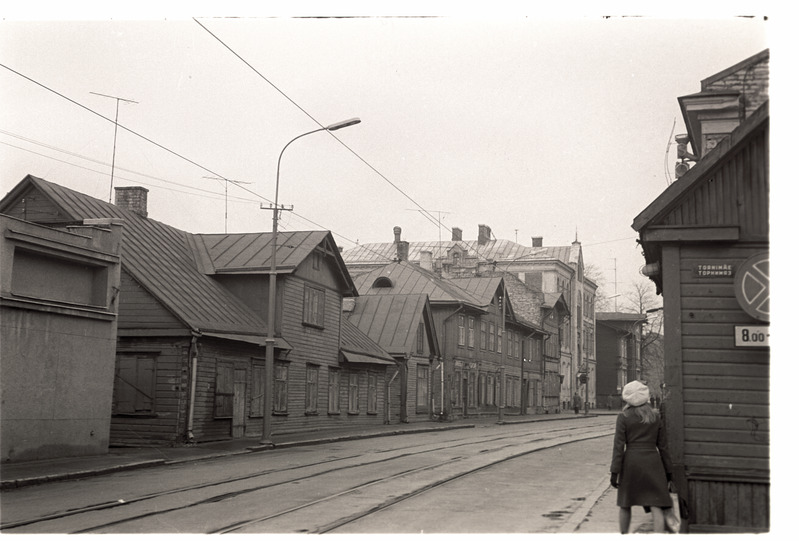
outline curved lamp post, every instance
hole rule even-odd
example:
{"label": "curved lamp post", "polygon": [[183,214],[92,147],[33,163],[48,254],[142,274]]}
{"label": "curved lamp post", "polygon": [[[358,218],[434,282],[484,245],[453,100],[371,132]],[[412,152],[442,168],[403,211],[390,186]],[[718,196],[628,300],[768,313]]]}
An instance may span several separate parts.
{"label": "curved lamp post", "polygon": [[272,425],[271,418],[273,402],[273,384],[274,361],[276,305],[277,239],[277,228],[279,212],[283,207],[278,206],[280,167],[282,156],[286,149],[291,143],[304,136],[321,131],[334,131],[357,124],[361,122],[358,117],[342,121],[298,135],[289,141],[280,152],[277,164],[275,195],[273,207],[271,250],[271,261],[269,277],[266,352],[264,379],[263,429],[261,443],[271,447]]}

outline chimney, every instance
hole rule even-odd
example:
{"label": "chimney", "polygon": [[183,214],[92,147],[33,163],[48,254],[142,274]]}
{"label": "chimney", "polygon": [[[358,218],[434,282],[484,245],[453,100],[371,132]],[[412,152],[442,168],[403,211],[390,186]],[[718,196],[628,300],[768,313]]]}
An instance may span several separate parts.
{"label": "chimney", "polygon": [[400,262],[408,260],[409,252],[409,243],[406,241],[397,241],[397,260]]}
{"label": "chimney", "polygon": [[427,270],[433,272],[433,255],[431,251],[421,251],[420,256],[420,265],[422,269]]}
{"label": "chimney", "polygon": [[452,241],[462,241],[462,229],[457,227],[453,227],[452,230]]}
{"label": "chimney", "polygon": [[491,239],[491,229],[489,226],[480,224],[478,227],[478,245],[483,245],[488,243]]}
{"label": "chimney", "polygon": [[532,247],[536,248],[537,247],[543,247],[543,237],[538,236],[540,237],[532,237]]}
{"label": "chimney", "polygon": [[145,218],[147,217],[147,197],[148,189],[141,187],[132,186],[128,187],[115,187],[115,205],[121,208],[135,213]]}
{"label": "chimney", "polygon": [[393,229],[394,235],[394,243],[399,243],[401,238],[401,227],[397,226],[396,225]]}

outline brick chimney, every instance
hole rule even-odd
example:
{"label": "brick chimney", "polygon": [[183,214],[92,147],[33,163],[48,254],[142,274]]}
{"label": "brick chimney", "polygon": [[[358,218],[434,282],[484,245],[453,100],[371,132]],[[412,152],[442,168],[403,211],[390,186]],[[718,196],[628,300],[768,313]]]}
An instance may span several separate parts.
{"label": "brick chimney", "polygon": [[452,241],[462,241],[462,229],[458,227],[453,227],[452,230]]}
{"label": "brick chimney", "polygon": [[409,243],[406,241],[398,241],[397,244],[397,260],[401,262],[408,260],[409,252]]}
{"label": "brick chimney", "polygon": [[532,247],[543,247],[543,237],[537,236],[539,237],[532,237]]}
{"label": "brick chimney", "polygon": [[143,217],[147,218],[147,197],[148,189],[141,187],[132,186],[128,187],[115,187],[115,205],[121,208],[135,213]]}
{"label": "brick chimney", "polygon": [[393,230],[394,236],[394,243],[399,243],[401,240],[401,227],[397,226],[394,226]]}
{"label": "brick chimney", "polygon": [[491,239],[491,227],[482,224],[478,226],[478,245],[483,245],[488,243]]}

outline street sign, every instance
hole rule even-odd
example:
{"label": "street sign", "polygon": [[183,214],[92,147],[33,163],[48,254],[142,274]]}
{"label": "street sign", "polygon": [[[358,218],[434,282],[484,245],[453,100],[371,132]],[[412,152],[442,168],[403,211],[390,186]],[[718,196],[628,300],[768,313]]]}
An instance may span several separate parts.
{"label": "street sign", "polygon": [[735,347],[769,347],[769,326],[759,325],[740,325],[735,327]]}

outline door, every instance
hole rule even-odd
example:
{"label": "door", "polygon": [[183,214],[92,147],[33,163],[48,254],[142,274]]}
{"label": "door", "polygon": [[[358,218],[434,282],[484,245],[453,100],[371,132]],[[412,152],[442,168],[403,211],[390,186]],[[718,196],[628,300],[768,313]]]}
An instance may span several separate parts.
{"label": "door", "polygon": [[246,401],[246,377],[247,371],[244,369],[235,369],[234,374],[234,386],[232,427],[231,436],[235,438],[239,438],[244,436],[245,430]]}

